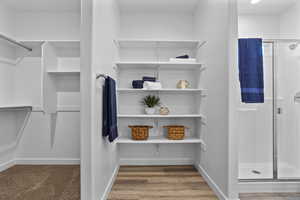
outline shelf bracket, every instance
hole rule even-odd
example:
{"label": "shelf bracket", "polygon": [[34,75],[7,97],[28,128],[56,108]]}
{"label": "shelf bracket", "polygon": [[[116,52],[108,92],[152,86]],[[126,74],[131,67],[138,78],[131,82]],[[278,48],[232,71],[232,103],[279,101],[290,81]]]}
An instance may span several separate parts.
{"label": "shelf bracket", "polygon": [[117,48],[120,48],[120,46],[118,41],[114,39],[113,42]]}
{"label": "shelf bracket", "polygon": [[197,45],[197,49],[201,48],[203,46],[208,42],[206,41],[204,41],[202,42]]}
{"label": "shelf bracket", "polygon": [[55,138],[56,129],[57,121],[57,113],[51,113],[50,116],[50,126],[51,142],[51,148],[55,147],[54,146]]}
{"label": "shelf bracket", "polygon": [[[32,107],[24,107],[26,108],[22,108],[26,111],[26,114],[21,126],[18,131],[17,133],[17,137],[15,141],[15,142],[12,143],[8,145],[4,145],[6,146],[0,148],[0,153],[3,153],[10,150],[17,148],[17,147],[20,142],[22,137],[27,124],[28,124],[28,122],[32,112]],[[12,109],[7,109],[9,110],[5,110],[3,111],[14,110]],[[18,108],[17,110],[19,110]]]}
{"label": "shelf bracket", "polygon": [[207,146],[205,142],[203,141],[200,145],[201,150],[204,152],[208,151],[207,150]]}
{"label": "shelf bracket", "polygon": [[156,151],[155,151],[157,156],[159,156],[160,151],[160,147],[159,144],[155,144],[155,147]]}

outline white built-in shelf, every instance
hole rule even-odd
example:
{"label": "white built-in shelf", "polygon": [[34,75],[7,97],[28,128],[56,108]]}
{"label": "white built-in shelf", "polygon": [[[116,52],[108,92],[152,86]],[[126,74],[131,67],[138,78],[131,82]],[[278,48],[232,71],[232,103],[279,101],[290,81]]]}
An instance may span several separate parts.
{"label": "white built-in shelf", "polygon": [[203,144],[203,140],[199,138],[187,138],[189,137],[182,139],[184,140],[170,140],[166,138],[162,137],[151,137],[146,140],[134,140],[130,138],[123,138],[122,137],[118,139],[115,141],[119,144]]}
{"label": "white built-in shelf", "polygon": [[[59,112],[80,112],[80,106],[72,105],[74,106],[70,105],[67,105],[63,106],[57,106],[57,107],[56,111]],[[44,110],[42,106],[34,106],[32,110],[34,112],[44,112]]]}
{"label": "white built-in shelf", "polygon": [[80,75],[80,71],[78,70],[48,70],[47,73],[51,75]]}
{"label": "white built-in shelf", "polygon": [[28,109],[32,110],[32,106],[28,105],[18,104],[14,104],[16,105],[1,105],[0,107],[0,111],[7,110],[19,110]]}
{"label": "white built-in shelf", "polygon": [[202,68],[200,69],[205,69],[202,63],[195,62],[195,63],[173,62],[134,62],[120,61],[115,63],[115,65],[119,68],[154,68],[163,67],[167,68],[168,67],[171,69],[184,69],[184,68],[188,69],[192,68],[193,69]]}
{"label": "white built-in shelf", "polygon": [[204,116],[200,114],[184,114],[180,115],[182,114],[172,115],[173,114],[169,115],[148,115],[144,114],[130,115],[120,114],[119,113],[118,118],[204,118]]}
{"label": "white built-in shelf", "polygon": [[123,47],[140,48],[138,47],[149,48],[199,48],[205,44],[206,42],[207,41],[191,40],[166,40],[146,39],[118,39],[114,41],[119,47]]}
{"label": "white built-in shelf", "polygon": [[142,89],[125,88],[120,88],[116,90],[119,92],[168,92],[181,93],[185,93],[185,92],[189,93],[189,92],[193,93],[197,93],[202,92],[207,90],[203,89],[177,89],[165,88],[156,90]]}

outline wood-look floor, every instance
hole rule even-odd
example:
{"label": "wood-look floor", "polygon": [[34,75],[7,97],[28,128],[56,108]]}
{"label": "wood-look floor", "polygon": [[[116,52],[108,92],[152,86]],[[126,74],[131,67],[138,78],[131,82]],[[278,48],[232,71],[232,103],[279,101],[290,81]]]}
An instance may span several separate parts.
{"label": "wood-look floor", "polygon": [[217,200],[217,198],[204,180],[193,166],[137,166],[139,167],[131,166],[122,166],[119,171],[117,179],[113,187],[108,200],[197,200]]}
{"label": "wood-look floor", "polygon": [[241,194],[240,196],[240,200],[300,200],[300,193],[264,193],[256,194],[258,193],[254,193],[252,194]]}
{"label": "wood-look floor", "polygon": [[[209,187],[193,166],[122,166],[119,171],[117,179],[113,187],[108,200],[217,200],[217,198]],[[263,193],[259,194],[240,194],[240,200],[300,200],[300,193]]]}

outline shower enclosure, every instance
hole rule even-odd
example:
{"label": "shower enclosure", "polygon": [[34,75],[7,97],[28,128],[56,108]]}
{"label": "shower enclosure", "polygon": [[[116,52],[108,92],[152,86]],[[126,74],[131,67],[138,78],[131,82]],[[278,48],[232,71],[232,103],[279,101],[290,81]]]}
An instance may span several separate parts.
{"label": "shower enclosure", "polygon": [[300,107],[300,40],[264,40],[264,71],[265,93],[265,103],[261,104],[243,104],[241,102],[238,106],[239,119],[238,123],[239,139],[239,179],[244,180],[261,180],[296,181],[300,180]]}

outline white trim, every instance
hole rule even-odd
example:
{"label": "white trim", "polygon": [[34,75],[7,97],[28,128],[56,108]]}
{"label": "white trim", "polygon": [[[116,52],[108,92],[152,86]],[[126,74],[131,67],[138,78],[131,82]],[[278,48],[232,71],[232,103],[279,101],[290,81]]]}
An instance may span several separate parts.
{"label": "white trim", "polygon": [[218,199],[223,200],[239,200],[237,199],[229,199],[223,192],[219,187],[208,174],[201,166],[196,164],[195,166],[198,171],[210,187],[214,192],[217,195]]}
{"label": "white trim", "polygon": [[273,192],[280,193],[288,193],[290,192],[295,193],[299,193],[300,191],[300,183],[298,182],[240,182],[239,185],[239,192],[242,193],[275,193]]}
{"label": "white trim", "polygon": [[[66,105],[62,106],[57,106],[57,112],[80,112],[80,106],[78,105]],[[36,105],[38,106],[33,106],[33,111],[31,112],[44,112],[44,110],[42,106],[40,106]]]}
{"label": "white trim", "polygon": [[80,165],[80,159],[76,159],[62,158],[64,159],[58,158],[48,158],[50,159],[42,158],[20,158],[16,159],[13,159],[4,163],[0,164],[0,172],[1,172],[16,165]]}
{"label": "white trim", "polygon": [[8,161],[4,163],[0,164],[0,172],[4,171],[12,167],[16,164],[15,161],[16,160],[12,160]]}
{"label": "white trim", "polygon": [[120,161],[120,165],[135,165],[139,166],[148,165],[193,165],[194,163],[194,159],[192,158],[148,158],[150,159],[144,158],[121,158]]}
{"label": "white trim", "polygon": [[79,165],[80,163],[80,159],[74,158],[17,158],[16,160],[15,158],[16,165]]}
{"label": "white trim", "polygon": [[106,200],[108,198],[109,194],[110,193],[116,179],[118,174],[119,169],[119,165],[117,166],[116,166],[107,186],[105,189],[104,193],[101,198],[101,200]]}

